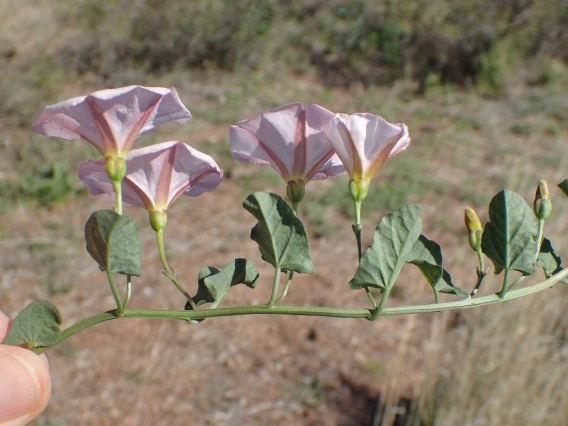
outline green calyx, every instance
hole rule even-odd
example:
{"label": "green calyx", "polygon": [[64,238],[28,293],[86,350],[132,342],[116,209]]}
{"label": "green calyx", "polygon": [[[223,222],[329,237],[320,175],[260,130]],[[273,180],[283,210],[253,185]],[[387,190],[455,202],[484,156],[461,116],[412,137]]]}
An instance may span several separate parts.
{"label": "green calyx", "polygon": [[292,204],[293,205],[298,205],[303,199],[305,195],[305,184],[303,180],[293,181],[288,182],[286,192],[287,197]]}
{"label": "green calyx", "polygon": [[154,211],[150,212],[150,223],[153,230],[157,232],[165,230],[165,229],[167,225],[167,212],[164,210],[160,210],[158,211]]}
{"label": "green calyx", "polygon": [[352,178],[349,182],[348,187],[352,198],[356,203],[360,203],[367,197],[369,189],[369,182],[361,178],[356,180]]}
{"label": "green calyx", "polygon": [[127,166],[125,158],[121,157],[114,157],[110,156],[106,158],[106,167],[107,173],[110,179],[114,182],[121,182],[126,175],[127,171]]}

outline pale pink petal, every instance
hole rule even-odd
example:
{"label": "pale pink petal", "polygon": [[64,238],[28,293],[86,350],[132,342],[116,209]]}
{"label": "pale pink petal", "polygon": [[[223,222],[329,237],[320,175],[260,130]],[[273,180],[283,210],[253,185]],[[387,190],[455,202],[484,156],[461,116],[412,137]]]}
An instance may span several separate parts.
{"label": "pale pink petal", "polygon": [[[149,211],[167,209],[180,195],[197,196],[216,188],[221,182],[223,173],[211,157],[196,150],[181,142],[170,141],[130,151],[126,159],[127,165],[127,174],[122,183],[123,199],[125,203],[144,208]],[[81,165],[79,175],[80,179],[87,185],[91,194],[96,195],[106,193],[114,195],[114,190],[111,182],[106,172],[105,160],[91,161]]]}
{"label": "pale pink petal", "polygon": [[321,180],[346,174],[346,170],[345,167],[339,158],[337,154],[334,154],[319,170],[312,178],[312,180]]}
{"label": "pale pink petal", "polygon": [[371,180],[388,159],[407,148],[410,142],[406,125],[402,124],[391,124],[379,116],[363,113],[349,115],[339,114],[324,124],[323,128],[349,173],[353,177],[362,177]]}
{"label": "pale pink petal", "polygon": [[[91,195],[95,195],[108,194],[114,201],[116,197],[113,184],[108,175],[106,169],[106,162],[104,158],[100,160],[90,160],[80,165],[78,174],[80,179],[87,187]],[[150,199],[147,194],[141,193],[131,185],[129,181],[122,181],[122,189],[123,203],[134,206],[144,208],[150,203]]]}
{"label": "pale pink petal", "polygon": [[123,88],[102,90],[87,96],[75,98],[46,108],[44,112],[34,123],[34,130],[41,134],[67,140],[84,139],[92,143],[103,156],[111,154],[126,154],[134,141],[140,134],[151,132],[161,125],[171,121],[176,121],[183,124],[191,118],[191,114],[180,101],[175,89],[169,89],[152,87],[131,86]]}
{"label": "pale pink petal", "polygon": [[308,181],[317,175],[321,180],[329,175],[321,170],[334,153],[333,148],[321,130],[321,126],[323,122],[333,116],[331,112],[315,104],[311,105],[306,108],[300,103],[293,103],[273,109],[251,119],[242,121],[231,127],[230,135],[231,143],[231,152],[234,158],[241,162],[247,162],[265,166],[269,165],[275,169],[286,182],[293,180],[301,180]]}

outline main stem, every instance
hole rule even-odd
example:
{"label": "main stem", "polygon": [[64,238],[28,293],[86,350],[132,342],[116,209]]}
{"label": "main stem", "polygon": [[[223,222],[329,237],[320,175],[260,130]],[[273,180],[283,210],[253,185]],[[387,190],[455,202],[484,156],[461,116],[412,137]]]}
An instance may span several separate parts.
{"label": "main stem", "polygon": [[[373,313],[366,309],[340,309],[321,307],[274,306],[246,306],[206,310],[192,311],[186,310],[178,311],[150,310],[125,310],[119,318],[114,310],[98,314],[83,320],[64,330],[60,333],[58,339],[51,346],[34,348],[34,353],[41,353],[73,335],[96,324],[110,320],[121,318],[147,318],[170,319],[190,321],[208,318],[228,316],[266,314],[317,316],[341,318],[372,319]],[[459,301],[401,307],[385,308],[380,312],[380,316],[391,316],[435,312],[494,304],[533,294],[552,287],[558,282],[568,276],[568,269],[565,269],[544,281],[528,287],[508,292],[504,299],[495,294],[474,299],[459,300]]]}

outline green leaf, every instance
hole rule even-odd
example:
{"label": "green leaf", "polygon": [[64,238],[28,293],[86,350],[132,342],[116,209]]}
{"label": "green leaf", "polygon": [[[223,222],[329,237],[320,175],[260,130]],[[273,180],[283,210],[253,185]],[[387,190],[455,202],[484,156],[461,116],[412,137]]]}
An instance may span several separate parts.
{"label": "green leaf", "polygon": [[485,226],[482,239],[482,251],[492,260],[496,275],[505,269],[518,271],[524,274],[529,274],[533,272],[537,247],[536,238],[538,231],[538,222],[534,215],[532,210],[521,196],[513,192],[504,190],[498,193],[492,200],[489,206],[489,221]]}
{"label": "green leaf", "polygon": [[434,241],[427,239],[424,235],[420,235],[408,256],[407,262],[416,265],[429,283],[435,291],[440,292],[457,295],[458,297],[465,298],[469,296],[468,292],[455,286],[452,282],[450,274],[443,268],[442,263],[443,259],[440,246]]}
{"label": "green leaf", "polygon": [[568,196],[568,179],[563,180],[558,186],[564,193],[564,194]]}
{"label": "green leaf", "polygon": [[259,222],[251,229],[251,239],[257,242],[263,259],[274,267],[296,272],[311,274],[314,269],[309,253],[308,240],[304,225],[287,202],[281,197],[275,194],[263,192],[258,192],[248,196],[243,205]]}
{"label": "green leaf", "polygon": [[[544,238],[542,242],[540,251],[538,256],[537,265],[543,269],[546,278],[547,278],[558,273],[564,269],[561,265],[562,261],[559,255],[555,251],[549,239]],[[568,283],[568,278],[565,278],[559,281],[563,283]]]}
{"label": "green leaf", "polygon": [[[255,288],[259,278],[259,273],[253,263],[245,259],[235,259],[227,264],[222,270],[212,267],[204,267],[200,272],[198,279],[198,290],[193,299],[196,306],[200,306],[205,303],[213,303],[217,306],[228,292],[232,286],[239,284],[244,284],[250,288]],[[187,310],[191,309],[188,302],[185,308]]]}
{"label": "green leaf", "polygon": [[90,255],[99,265],[100,269],[112,273],[136,276],[140,276],[141,270],[140,260],[141,256],[141,244],[137,226],[131,217],[118,214],[111,210],[101,210],[93,213],[88,220],[85,227],[86,248]]}
{"label": "green leaf", "polygon": [[385,216],[381,221],[376,229],[372,243],[362,256],[359,267],[354,277],[349,284],[350,289],[360,289],[366,287],[374,287],[384,289],[390,288],[394,283],[421,233],[422,223],[420,216],[421,208],[416,205],[410,205],[402,208]]}
{"label": "green leaf", "polygon": [[30,349],[50,346],[56,343],[59,337],[60,331],[60,326],[62,321],[60,313],[54,305],[46,301],[32,302],[17,315],[7,336],[3,343],[9,345],[25,346]]}

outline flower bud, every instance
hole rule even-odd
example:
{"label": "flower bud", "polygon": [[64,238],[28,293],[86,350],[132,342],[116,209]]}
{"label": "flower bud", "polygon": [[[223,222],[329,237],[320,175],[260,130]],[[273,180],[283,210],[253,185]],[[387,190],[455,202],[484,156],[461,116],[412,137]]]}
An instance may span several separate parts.
{"label": "flower bud", "polygon": [[106,167],[107,173],[110,179],[114,182],[121,182],[126,175],[127,171],[127,166],[125,158],[119,157],[114,157],[110,156],[106,158]]}
{"label": "flower bud", "polygon": [[150,223],[153,230],[157,232],[165,230],[165,229],[167,225],[167,212],[164,210],[155,210],[150,213]]}
{"label": "flower bud", "polygon": [[465,209],[464,221],[465,219],[465,225],[468,232],[468,238],[470,246],[472,250],[476,251],[480,250],[481,246],[482,234],[483,232],[481,223],[477,215],[473,209],[469,207]]}
{"label": "flower bud", "polygon": [[292,181],[288,182],[286,191],[287,197],[292,204],[295,205],[299,204],[303,199],[305,195],[305,185],[303,180],[296,181]]}
{"label": "flower bud", "polygon": [[545,220],[551,215],[552,205],[548,188],[546,181],[541,180],[537,188],[533,205],[534,213],[536,217],[540,220]]}
{"label": "flower bud", "polygon": [[355,180],[356,179],[351,179],[348,185],[349,191],[354,201],[359,203],[363,201],[367,197],[369,189],[369,182],[363,178]]}

